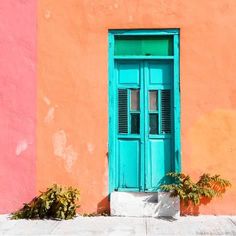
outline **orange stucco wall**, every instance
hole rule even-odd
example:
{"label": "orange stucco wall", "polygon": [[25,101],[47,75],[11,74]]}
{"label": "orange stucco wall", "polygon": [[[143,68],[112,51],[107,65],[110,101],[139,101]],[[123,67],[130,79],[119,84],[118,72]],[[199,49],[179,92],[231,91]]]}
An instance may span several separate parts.
{"label": "orange stucco wall", "polygon": [[[183,171],[196,177],[205,172],[218,173],[235,183],[236,177],[235,167],[236,145],[236,54],[234,49],[236,40],[236,0],[217,0],[213,1],[197,0],[173,0],[169,1],[157,0],[134,0],[130,1],[120,0],[102,0],[98,1],[86,0],[39,0],[38,5],[37,68],[37,163],[37,190],[42,190],[53,182],[78,186],[81,190],[81,211],[92,212],[102,207],[106,207],[108,190],[107,146],[108,136],[108,71],[107,38],[109,29],[160,28],[181,28],[180,40],[181,118],[182,167]],[[222,198],[215,200],[207,205],[200,206],[200,214],[236,214],[236,186],[234,185]]]}

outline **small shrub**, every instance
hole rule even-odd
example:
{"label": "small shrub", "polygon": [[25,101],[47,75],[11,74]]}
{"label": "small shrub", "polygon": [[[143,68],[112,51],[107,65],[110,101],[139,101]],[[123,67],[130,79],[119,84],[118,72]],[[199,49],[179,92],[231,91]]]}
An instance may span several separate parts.
{"label": "small shrub", "polygon": [[110,216],[109,212],[98,213],[94,212],[92,213],[83,213],[82,216],[85,217],[90,217],[105,216]]}
{"label": "small shrub", "polygon": [[12,214],[12,219],[71,219],[76,216],[76,210],[79,206],[76,205],[76,203],[79,199],[80,193],[78,189],[70,187],[62,187],[58,185],[53,185],[52,187],[47,189],[46,191],[41,193],[39,196],[34,198],[30,203],[24,204],[23,208],[17,211]]}
{"label": "small shrub", "polygon": [[220,175],[215,175],[211,176],[210,174],[205,174],[201,175],[198,181],[199,182],[194,183],[190,177],[189,175],[186,175],[182,173],[175,173],[171,172],[166,175],[169,176],[175,179],[175,183],[173,184],[161,185],[161,189],[165,191],[170,191],[172,197],[177,196],[179,196],[181,201],[183,201],[185,205],[188,205],[190,201],[191,202],[196,206],[200,204],[202,198],[205,197],[209,199],[213,199],[212,198],[221,196],[226,190],[226,188],[231,186],[231,183],[227,180],[220,178]]}

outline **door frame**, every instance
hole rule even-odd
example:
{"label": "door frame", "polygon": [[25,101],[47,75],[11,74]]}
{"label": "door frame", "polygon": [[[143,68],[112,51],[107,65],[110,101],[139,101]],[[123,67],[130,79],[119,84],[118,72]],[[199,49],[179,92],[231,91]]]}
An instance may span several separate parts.
{"label": "door frame", "polygon": [[135,56],[129,57],[125,56],[125,57],[121,59],[159,59],[169,58],[174,60],[174,72],[173,93],[173,129],[174,132],[173,137],[173,148],[172,148],[174,155],[173,165],[173,169],[176,173],[181,171],[181,158],[180,123],[180,79],[179,68],[180,64],[179,57],[179,43],[180,29],[159,29],[153,30],[144,29],[142,30],[109,30],[108,33],[108,153],[109,189],[109,193],[115,190],[115,189],[118,184],[118,179],[115,173],[117,172],[116,145],[115,146],[116,134],[116,119],[117,119],[114,115],[115,113],[116,97],[114,96],[116,87],[114,82],[115,60],[118,56],[114,57],[115,36],[120,35],[130,36],[147,35],[173,35],[174,56]]}

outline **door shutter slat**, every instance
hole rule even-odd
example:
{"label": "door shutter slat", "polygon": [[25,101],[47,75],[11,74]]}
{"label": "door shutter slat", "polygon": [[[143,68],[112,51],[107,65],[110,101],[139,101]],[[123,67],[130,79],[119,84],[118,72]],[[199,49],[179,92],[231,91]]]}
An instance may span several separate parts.
{"label": "door shutter slat", "polygon": [[162,129],[162,133],[171,133],[171,95],[170,90],[162,90],[161,93],[161,106],[162,120],[161,125]]}
{"label": "door shutter slat", "polygon": [[128,133],[128,116],[127,112],[128,106],[128,96],[127,89],[118,89],[118,121],[119,133]]}

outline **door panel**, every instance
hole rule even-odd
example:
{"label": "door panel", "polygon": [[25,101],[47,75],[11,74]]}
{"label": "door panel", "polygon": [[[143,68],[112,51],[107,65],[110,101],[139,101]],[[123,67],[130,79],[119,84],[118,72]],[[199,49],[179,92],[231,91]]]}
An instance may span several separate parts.
{"label": "door panel", "polygon": [[168,60],[160,60],[157,62],[152,62],[148,63],[149,71],[149,81],[150,85],[151,85],[160,84],[158,85],[170,84],[173,77],[173,68],[172,70],[173,65],[172,61]]}
{"label": "door panel", "polygon": [[172,128],[171,93],[172,89],[171,85],[173,78],[173,63],[169,60],[116,60],[116,81],[117,113],[116,154],[117,171],[116,175],[117,181],[117,190],[122,191],[157,191],[160,185],[165,182],[165,175],[172,170]]}
{"label": "door panel", "polygon": [[124,188],[122,189],[128,188],[139,189],[140,183],[140,141],[138,140],[119,140],[118,148],[119,158],[119,167],[120,171],[119,176],[119,188]]}
{"label": "door panel", "polygon": [[118,81],[122,86],[122,84],[127,85],[127,84],[134,85],[139,85],[140,81],[140,67],[139,63],[131,62],[126,62],[122,63],[119,63],[118,66]]}
{"label": "door panel", "polygon": [[142,144],[141,146],[143,124],[141,124],[141,110],[143,110],[143,106],[141,105],[143,98],[143,93],[140,93],[141,83],[142,85],[141,76],[142,76],[141,67],[142,62],[138,61],[133,60],[129,61],[120,61],[116,63],[117,73],[117,88],[118,108],[117,112],[118,122],[117,143],[118,171],[117,175],[118,183],[117,189],[120,191],[140,191],[141,185],[141,161],[143,149]]}
{"label": "door panel", "polygon": [[147,115],[148,119],[146,121],[146,136],[147,136],[145,144],[146,145],[145,160],[145,191],[157,191],[161,184],[165,183],[166,179],[165,175],[172,170],[172,143],[171,124],[172,120],[171,103],[171,85],[173,78],[173,71],[172,69],[173,65],[172,61],[156,60],[154,61],[148,61],[145,63],[146,67],[146,75],[148,75],[147,84],[146,94],[148,95],[146,103],[148,108]]}
{"label": "door panel", "polygon": [[165,174],[171,171],[171,140],[169,139],[150,139],[148,143],[148,153],[147,157],[148,157],[146,164],[147,165],[146,170],[146,190],[158,190],[159,186],[164,182],[163,178]]}

